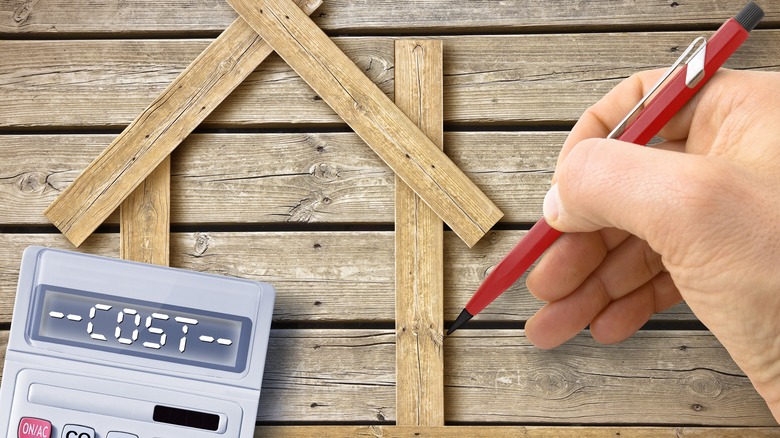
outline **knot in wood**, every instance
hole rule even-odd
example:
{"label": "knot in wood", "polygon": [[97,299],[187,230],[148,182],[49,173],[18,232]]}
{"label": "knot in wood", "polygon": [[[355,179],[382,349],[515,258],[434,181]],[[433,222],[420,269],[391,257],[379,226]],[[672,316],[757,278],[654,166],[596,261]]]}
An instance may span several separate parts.
{"label": "knot in wood", "polygon": [[368,109],[361,103],[357,101],[353,101],[353,106],[355,111],[360,114],[364,116],[368,114]]}
{"label": "knot in wood", "polygon": [[232,56],[227,59],[223,60],[219,65],[219,68],[218,66],[220,72],[224,73],[233,69],[236,64],[236,59]]}
{"label": "knot in wood", "polygon": [[717,377],[713,373],[702,370],[697,370],[694,374],[686,379],[686,386],[696,394],[708,397],[714,398],[720,395],[722,391],[722,386]]}
{"label": "knot in wood", "polygon": [[19,181],[19,190],[23,193],[40,193],[44,192],[47,185],[47,175],[42,172],[31,172],[22,175]]}
{"label": "knot in wood", "polygon": [[210,244],[210,238],[208,234],[195,233],[195,240],[193,248],[195,257],[202,257],[209,248]]}
{"label": "knot in wood", "polygon": [[17,25],[21,25],[25,23],[29,18],[32,12],[34,0],[28,0],[24,2],[14,10],[13,19]]}
{"label": "knot in wood", "polygon": [[561,399],[567,397],[572,391],[565,375],[562,371],[555,369],[548,369],[547,372],[537,372],[529,376],[532,389],[545,399]]}
{"label": "knot in wood", "polygon": [[329,163],[320,163],[315,165],[312,173],[315,178],[327,180],[334,180],[339,178],[339,172],[338,168],[334,165]]}

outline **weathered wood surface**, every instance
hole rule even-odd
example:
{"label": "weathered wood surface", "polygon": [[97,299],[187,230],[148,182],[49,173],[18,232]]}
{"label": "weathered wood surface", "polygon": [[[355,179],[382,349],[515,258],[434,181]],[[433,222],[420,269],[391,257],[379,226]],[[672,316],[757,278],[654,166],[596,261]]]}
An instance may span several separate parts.
{"label": "weathered wood surface", "polygon": [[[353,133],[312,133],[285,134],[193,134],[173,153],[171,191],[171,220],[173,224],[214,223],[393,223],[393,197],[394,177],[390,169]],[[541,206],[565,133],[547,132],[450,132],[445,134],[446,154],[506,213],[503,222],[534,222],[541,216]],[[0,219],[0,225],[49,224],[42,212],[102,150],[114,137],[110,135],[0,135]],[[117,217],[112,215],[107,222],[117,223]]]}
{"label": "weathered wood surface", "polygon": [[[394,317],[394,269],[392,232],[204,232],[200,233],[171,233],[171,266],[211,273],[241,277],[269,282],[277,289],[274,321],[392,322]],[[453,320],[485,277],[487,271],[501,259],[524,235],[524,231],[495,231],[470,250],[452,233],[445,233],[444,248],[444,320]],[[11,315],[21,254],[25,246],[34,245],[74,249],[61,234],[0,234],[0,322],[9,322]],[[530,317],[542,304],[527,292],[524,276],[482,312],[474,321],[502,321],[507,324],[519,323]],[[118,234],[97,234],[90,237],[79,250],[101,255],[119,257]],[[680,304],[654,317],[658,321],[695,321],[686,305]]]}
{"label": "weathered wood surface", "polygon": [[[745,0],[728,0],[715,2],[708,0],[637,2],[633,0],[572,2],[568,0],[512,0],[506,1],[484,0],[439,1],[405,0],[403,8],[394,0],[328,0],[313,18],[321,28],[334,33],[393,33],[468,32],[565,31],[581,32],[613,28],[630,29],[703,27],[715,28],[745,5]],[[204,0],[135,1],[106,0],[98,2],[87,0],[0,0],[0,34],[95,35],[161,35],[212,32],[220,32],[238,16],[224,1]],[[763,25],[780,23],[780,5],[770,0],[761,3],[767,14]]]}
{"label": "weathered wood surface", "polygon": [[[451,422],[588,424],[619,423],[650,425],[660,424],[776,426],[764,402],[714,337],[706,332],[646,332],[638,334],[620,346],[602,347],[585,334],[552,351],[539,350],[530,346],[520,330],[463,330],[446,340],[445,359],[445,420]],[[390,423],[395,421],[394,395],[395,389],[395,333],[391,330],[272,330],[260,403],[258,421],[265,422],[311,421],[367,422]],[[7,340],[0,338],[4,350]]]}
{"label": "weathered wood surface", "polygon": [[[550,436],[670,436],[780,436],[780,428],[754,428],[775,424],[761,401],[715,339],[705,332],[643,331],[625,343],[608,347],[598,345],[585,333],[553,352],[535,350],[517,330],[466,330],[445,341],[445,421],[459,426],[423,430],[396,427],[393,310],[393,232],[385,231],[393,220],[393,175],[354,134],[337,132],[347,127],[279,57],[273,54],[206,119],[202,131],[260,128],[259,133],[195,134],[172,156],[171,217],[176,228],[193,232],[171,234],[172,266],[270,281],[278,288],[275,324],[304,330],[274,330],[263,396],[258,436]],[[405,35],[425,35],[444,40],[444,115],[449,131],[444,139],[448,154],[506,214],[503,228],[536,221],[564,133],[538,132],[547,125],[563,132],[588,107],[622,79],[641,69],[668,66],[694,37],[709,34],[744,5],[745,0],[633,1],[506,0],[406,1],[327,0],[312,17],[388,97],[394,97],[394,40]],[[41,213],[47,204],[237,16],[224,0],[98,0],[0,0],[0,323],[8,327],[22,248],[32,244],[73,248],[62,236],[38,226],[47,223]],[[445,233],[445,319],[452,320],[490,269],[525,232],[512,230],[493,232],[471,251],[451,233]],[[758,0],[768,15],[726,66],[780,71],[780,2]],[[518,326],[540,306],[524,288],[522,279],[474,321],[495,321],[495,328]],[[92,235],[79,250],[118,257],[118,233]],[[680,327],[695,319],[682,304],[656,318],[656,327]],[[358,327],[365,320],[378,330],[326,330],[322,327]],[[614,425],[610,427],[554,428],[550,425]],[[0,355],[9,332],[0,331]],[[285,232],[246,232],[268,228]]]}
{"label": "weathered wood surface", "polygon": [[[653,33],[514,35],[444,37],[444,115],[446,124],[481,123],[512,126],[520,124],[573,123],[587,106],[595,102],[624,78],[640,70],[669,66],[694,38],[708,32],[651,32]],[[207,46],[210,40],[72,40],[0,40],[4,62],[0,62],[0,128],[112,127],[124,128]],[[276,127],[292,124],[343,125],[341,119],[278,56],[272,55],[235,90],[204,122],[209,127]],[[332,39],[386,94],[393,95],[393,39],[374,37],[343,37]],[[727,67],[777,71],[780,67],[776,61],[780,56],[780,30],[758,30],[751,33],[750,40],[726,62]]]}
{"label": "weathered wood surface", "polygon": [[[396,340],[396,425],[444,426],[443,371],[443,223],[405,183],[396,176],[395,187],[395,316]],[[404,39],[395,42],[395,103],[439,148],[443,148],[442,81],[442,43],[438,40],[420,40]]]}
{"label": "weathered wood surface", "polygon": [[[183,70],[149,106],[144,109],[88,166],[46,209],[43,214],[77,247],[112,213],[116,210],[196,127],[272,52],[271,48],[242,19],[237,19]],[[290,4],[305,17],[320,5],[319,0],[302,1],[303,12],[295,2]]]}
{"label": "weathered wood surface", "polygon": [[372,149],[470,248],[477,243],[503,215],[491,200],[394,104],[350,58],[290,0],[227,0],[233,7],[306,82]]}
{"label": "weathered wood surface", "polygon": [[128,260],[165,266],[169,266],[170,204],[170,157],[167,157],[122,203],[120,207],[120,258]]}

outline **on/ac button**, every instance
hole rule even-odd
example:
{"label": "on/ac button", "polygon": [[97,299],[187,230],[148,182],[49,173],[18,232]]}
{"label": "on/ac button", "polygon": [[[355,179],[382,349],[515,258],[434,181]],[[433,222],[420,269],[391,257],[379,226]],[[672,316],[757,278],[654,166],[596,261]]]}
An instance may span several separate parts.
{"label": "on/ac button", "polygon": [[20,421],[17,436],[20,438],[51,438],[52,427],[51,422],[42,419],[27,417],[23,417]]}

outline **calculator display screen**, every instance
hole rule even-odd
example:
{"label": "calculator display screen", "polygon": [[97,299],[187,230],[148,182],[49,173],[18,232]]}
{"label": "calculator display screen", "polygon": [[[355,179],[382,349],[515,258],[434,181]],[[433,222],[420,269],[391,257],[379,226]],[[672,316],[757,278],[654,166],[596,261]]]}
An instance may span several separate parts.
{"label": "calculator display screen", "polygon": [[47,285],[38,285],[31,312],[30,339],[96,350],[107,351],[164,361],[243,373],[246,366],[252,323],[250,319],[242,316],[222,314],[204,310],[114,296]]}

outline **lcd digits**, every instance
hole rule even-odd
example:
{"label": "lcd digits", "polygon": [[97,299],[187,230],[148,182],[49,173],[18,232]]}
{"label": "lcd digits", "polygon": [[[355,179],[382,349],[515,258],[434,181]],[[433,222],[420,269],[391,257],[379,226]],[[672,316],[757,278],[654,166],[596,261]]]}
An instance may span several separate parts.
{"label": "lcd digits", "polygon": [[153,357],[176,362],[211,365],[212,368],[237,368],[246,356],[246,351],[242,351],[241,337],[247,332],[252,323],[247,318],[182,307],[49,286],[39,288],[38,310],[33,338],[65,344],[112,351],[122,350],[138,356]]}

